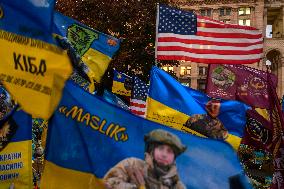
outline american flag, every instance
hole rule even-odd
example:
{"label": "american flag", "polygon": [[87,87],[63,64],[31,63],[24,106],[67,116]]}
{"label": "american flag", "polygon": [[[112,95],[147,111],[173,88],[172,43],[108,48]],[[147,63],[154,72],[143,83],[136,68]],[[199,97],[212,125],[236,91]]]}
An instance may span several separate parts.
{"label": "american flag", "polygon": [[149,87],[146,83],[142,81],[137,77],[134,76],[133,80],[133,84],[132,93],[130,101],[130,108],[131,112],[139,116],[144,117],[145,117],[146,113],[146,100],[148,95]]}
{"label": "american flag", "polygon": [[252,27],[228,24],[205,17],[198,16],[192,12],[177,9],[164,5],[160,5],[158,10],[157,47],[156,55],[158,60],[185,60],[199,63],[234,64],[245,64],[258,62],[261,58],[263,50],[262,32]]}

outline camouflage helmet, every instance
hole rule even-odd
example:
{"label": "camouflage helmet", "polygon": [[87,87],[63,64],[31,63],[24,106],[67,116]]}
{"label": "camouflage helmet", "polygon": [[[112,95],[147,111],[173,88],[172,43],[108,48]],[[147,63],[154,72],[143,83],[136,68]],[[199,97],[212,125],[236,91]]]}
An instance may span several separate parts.
{"label": "camouflage helmet", "polygon": [[174,151],[176,156],[180,155],[182,153],[186,150],[186,146],[183,145],[180,140],[177,136],[171,133],[161,129],[157,129],[152,131],[151,132],[144,136],[144,139],[146,147],[146,151],[148,151],[149,145],[155,143],[162,144],[166,144],[172,147]]}

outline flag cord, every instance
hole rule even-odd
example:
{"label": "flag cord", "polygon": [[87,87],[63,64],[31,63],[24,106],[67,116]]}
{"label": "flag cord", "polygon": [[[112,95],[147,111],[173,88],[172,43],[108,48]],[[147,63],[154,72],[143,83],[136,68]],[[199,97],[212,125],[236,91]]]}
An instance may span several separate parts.
{"label": "flag cord", "polygon": [[157,14],[156,21],[156,29],[155,44],[155,66],[158,66],[157,55],[157,50],[158,36],[157,37],[158,33],[159,17],[159,3],[157,3],[157,12],[156,16]]}

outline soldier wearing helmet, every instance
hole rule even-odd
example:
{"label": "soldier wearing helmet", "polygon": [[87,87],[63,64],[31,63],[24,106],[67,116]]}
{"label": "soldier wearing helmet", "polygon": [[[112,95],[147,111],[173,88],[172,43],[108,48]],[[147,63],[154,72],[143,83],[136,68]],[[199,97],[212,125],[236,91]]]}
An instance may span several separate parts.
{"label": "soldier wearing helmet", "polygon": [[144,138],[145,144],[145,161],[137,158],[128,158],[123,160],[116,165],[108,171],[104,177],[106,188],[111,189],[178,189],[184,189],[186,188],[179,178],[176,165],[174,160],[187,149],[181,142],[179,138],[175,135],[171,133],[161,129],[156,129],[147,134]]}

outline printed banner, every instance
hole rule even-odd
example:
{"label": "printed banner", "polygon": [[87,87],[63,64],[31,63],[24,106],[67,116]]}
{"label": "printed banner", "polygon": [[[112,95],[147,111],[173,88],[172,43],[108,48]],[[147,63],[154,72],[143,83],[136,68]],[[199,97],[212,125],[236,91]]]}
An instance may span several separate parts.
{"label": "printed banner", "polygon": [[118,50],[120,46],[120,40],[113,37],[90,28],[77,21],[72,19],[57,12],[55,12],[54,17],[54,25],[53,32],[57,35],[66,39],[67,41],[80,57],[84,65],[80,65],[83,69],[90,79],[94,80],[99,83],[108,66],[114,55]]}
{"label": "printed banner", "polygon": [[4,141],[8,139],[10,134],[14,134],[13,135],[7,146],[0,152],[0,188],[9,188],[13,183],[15,188],[20,189],[31,189],[33,185],[32,178],[32,121],[31,117],[27,114],[20,110],[16,110],[6,121],[2,122],[0,129],[0,141]]}
{"label": "printed banner", "polygon": [[[50,0],[42,1],[14,0],[16,1],[2,1],[0,5],[0,54],[1,58],[0,71],[0,80],[9,92],[25,111],[30,113],[35,117],[45,118],[46,119],[50,117],[60,100],[65,81],[71,73],[72,67],[66,52],[52,43],[51,24],[54,1]],[[19,17],[22,20],[19,22]]]}
{"label": "printed banner", "polygon": [[123,95],[121,96],[126,96],[130,97],[131,96],[132,84],[132,78],[123,73],[121,73],[115,70],[113,70],[114,75],[113,77],[113,81],[112,92],[116,94]]}
{"label": "printed banner", "polygon": [[170,127],[197,135],[203,137],[208,137],[220,140],[224,140],[231,144],[236,149],[238,148],[244,131],[246,120],[246,112],[249,107],[245,104],[237,101],[217,99],[213,99],[201,92],[182,85],[168,74],[164,71],[156,67],[153,67],[151,72],[150,87],[147,105],[147,119],[166,125]]}
{"label": "printed banner", "polygon": [[[48,189],[55,189],[59,187],[63,189],[94,188],[111,188],[115,189],[130,188],[158,188],[162,186],[166,188],[221,189],[229,189],[232,185],[233,181],[243,185],[243,188],[252,188],[244,176],[242,167],[234,150],[226,143],[219,141],[195,136],[149,121],[108,103],[98,97],[92,95],[75,85],[72,81],[68,81],[65,87],[64,96],[57,110],[49,123],[46,157],[46,161],[41,188]],[[161,152],[166,154],[161,158]]]}
{"label": "printed banner", "polygon": [[[269,109],[269,97],[267,87],[267,72],[266,72],[249,67],[241,65],[221,65],[213,64],[215,65],[210,65],[209,70],[208,80],[206,92],[211,97],[221,98],[241,101],[253,107]],[[276,89],[277,83],[277,78],[274,74],[269,74],[272,79],[272,84]]]}

